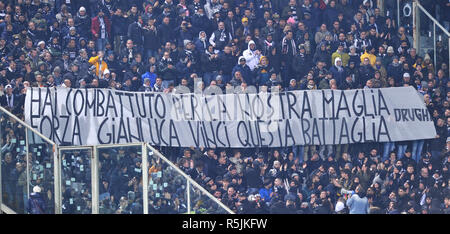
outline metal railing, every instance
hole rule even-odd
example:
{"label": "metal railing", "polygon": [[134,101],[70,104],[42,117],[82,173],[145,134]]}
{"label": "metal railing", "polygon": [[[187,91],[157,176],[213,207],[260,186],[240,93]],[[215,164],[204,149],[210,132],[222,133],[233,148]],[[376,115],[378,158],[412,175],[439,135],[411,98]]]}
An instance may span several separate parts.
{"label": "metal railing", "polygon": [[[0,107],[0,143],[2,147],[0,153],[0,157],[2,164],[0,167],[0,201],[1,207],[0,212],[11,213],[11,212],[20,213],[26,213],[26,199],[28,199],[31,193],[32,182],[36,185],[40,185],[46,192],[50,191],[49,197],[53,199],[54,191],[59,191],[56,182],[53,188],[50,188],[53,181],[48,181],[52,174],[54,175],[58,173],[57,169],[54,164],[44,167],[45,160],[56,162],[58,156],[56,143],[46,137],[38,131],[32,128],[23,121],[3,107]],[[26,184],[19,186],[15,184],[6,184],[10,178],[2,178],[3,173],[2,171],[4,154],[8,154],[16,153],[16,158],[25,153],[25,174]],[[7,127],[12,131],[14,138],[4,144],[3,139],[4,132]],[[26,186],[26,192],[20,193],[16,190],[13,194],[14,189],[13,186],[23,189],[23,186]],[[3,200],[4,195],[10,202],[14,200],[14,205],[17,205],[16,209],[14,210],[13,204],[3,204],[7,201]],[[54,204],[49,204],[56,206],[59,202],[55,196]],[[36,156],[41,160],[34,160]],[[21,210],[16,210],[18,206]],[[49,211],[51,214],[54,210]],[[3,191],[4,187],[7,191]],[[11,149],[5,150],[7,148]],[[53,171],[51,170],[53,166]]]}
{"label": "metal railing", "polygon": [[[447,55],[450,58],[450,34],[447,30],[438,20],[434,18],[432,12],[431,13],[421,5],[419,0],[396,0],[396,13],[397,28],[404,26],[409,32],[408,36],[412,36],[413,46],[419,55],[424,56],[425,54],[429,54],[431,60],[433,60],[433,65],[435,70],[440,68],[438,66],[444,62],[449,65],[450,59],[444,59]],[[446,49],[449,50],[448,55],[438,54],[439,51],[442,51]],[[387,4],[389,0],[384,0],[383,3]],[[448,71],[450,74],[450,66],[449,66]],[[405,17],[405,11],[407,14]]]}
{"label": "metal railing", "polygon": [[[433,54],[434,68],[437,69],[438,61],[447,63],[448,66],[450,62],[450,33],[425,9],[417,0],[413,2],[413,18],[414,46],[418,51],[422,51],[421,45],[421,39],[423,38],[421,35],[421,28],[424,21],[420,19],[425,16],[427,20],[426,22],[432,22],[432,31],[430,30],[428,35],[433,41]],[[441,43],[440,47],[447,47],[448,52],[449,60],[445,61],[441,61],[438,57],[438,43]],[[449,73],[450,71],[450,65],[449,67]]]}
{"label": "metal railing", "polygon": [[[220,201],[212,195],[205,189],[189,176],[184,173],[183,171],[173,164],[170,160],[165,157],[158,151],[154,148],[148,144],[145,145],[155,154],[163,160],[169,165],[174,168],[177,172],[184,176],[187,180],[187,185],[188,189],[190,186],[188,185],[191,185],[196,188],[198,189],[210,199],[214,201],[215,202],[226,211],[231,214],[235,213],[232,211]],[[191,211],[190,205],[191,207],[190,201],[188,204],[188,213],[192,212]],[[188,197],[190,197],[190,190],[188,190]]]}
{"label": "metal railing", "polygon": [[[26,156],[26,173],[22,175],[26,178],[26,194],[11,193],[11,184],[8,178],[2,178],[3,162],[0,168],[0,213],[12,214],[17,213],[27,213],[26,204],[32,190],[32,184],[39,180],[45,181],[46,185],[38,184],[46,189],[43,194],[48,202],[45,213],[53,213],[57,214],[68,213],[91,213],[96,214],[105,213],[100,197],[106,194],[100,194],[101,164],[99,160],[101,152],[119,151],[126,148],[131,149],[138,155],[133,162],[140,165],[133,168],[138,171],[137,175],[142,191],[142,213],[147,214],[156,213],[149,209],[149,205],[157,203],[160,197],[156,194],[163,194],[179,202],[181,206],[186,205],[186,209],[179,209],[178,213],[225,213],[234,214],[231,210],[167,158],[147,143],[143,143],[85,146],[59,146],[4,108],[0,106],[0,141],[2,149],[0,153],[0,162],[4,160],[6,153],[14,153],[19,159],[24,152]],[[3,135],[4,127],[15,125],[20,126],[21,132],[20,140],[23,146],[15,148],[10,152],[4,152]],[[167,182],[180,182],[184,188],[178,196],[169,193],[167,188],[173,186]],[[158,177],[150,178],[150,168],[159,167]],[[5,203],[2,199],[4,195],[9,201],[13,198],[14,202]],[[49,159],[50,155],[44,156],[45,152],[51,152],[51,162]],[[9,191],[2,191],[3,186]],[[149,187],[157,189],[150,191]],[[45,147],[47,143],[52,147]],[[52,190],[47,187],[53,185]],[[70,210],[68,206],[75,206]],[[108,212],[113,213],[114,209]]]}

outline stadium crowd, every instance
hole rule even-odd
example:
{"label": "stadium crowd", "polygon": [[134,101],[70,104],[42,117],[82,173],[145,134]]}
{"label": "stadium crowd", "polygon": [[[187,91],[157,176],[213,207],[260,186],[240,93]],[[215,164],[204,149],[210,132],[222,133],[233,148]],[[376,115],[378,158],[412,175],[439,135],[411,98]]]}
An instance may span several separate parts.
{"label": "stadium crowd", "polygon": [[[106,88],[138,92],[175,92],[179,87],[201,93],[209,86],[218,87],[224,91],[246,92],[249,86],[271,91],[275,87],[280,91],[327,89],[349,89],[412,86],[421,94],[436,126],[437,136],[433,139],[411,141],[341,145],[302,146],[274,149],[261,148],[239,149],[174,148],[160,147],[163,153],[226,205],[238,213],[449,213],[450,200],[449,165],[450,90],[447,41],[437,41],[437,49],[420,56],[410,41],[409,28],[397,27],[393,1],[387,1],[385,8],[392,14],[386,17],[373,0],[176,0],[65,0],[0,0],[0,104],[22,119],[26,87]],[[3,200],[15,208],[31,211],[36,202],[27,202],[28,189],[33,199],[42,190],[47,210],[52,210],[52,184],[44,185],[44,181],[51,181],[51,156],[44,145],[35,143],[37,149],[29,152],[30,161],[37,161],[37,176],[31,182],[32,187],[27,189],[26,156],[23,152],[24,130],[12,119],[2,114],[2,164]],[[100,153],[101,213],[138,213],[142,211],[142,184],[139,151],[120,149]],[[63,170],[63,213],[90,213],[91,205],[89,159],[86,152],[73,152],[64,155]],[[150,213],[186,213],[181,178],[174,175],[163,181],[158,173],[171,174],[155,160],[150,162],[151,188],[158,184],[150,193]],[[440,6],[440,13],[450,8],[449,1],[421,1],[426,8]],[[449,25],[449,14],[439,13],[441,21]],[[198,199],[196,207],[200,209],[202,202]],[[37,185],[45,189],[33,189]]]}

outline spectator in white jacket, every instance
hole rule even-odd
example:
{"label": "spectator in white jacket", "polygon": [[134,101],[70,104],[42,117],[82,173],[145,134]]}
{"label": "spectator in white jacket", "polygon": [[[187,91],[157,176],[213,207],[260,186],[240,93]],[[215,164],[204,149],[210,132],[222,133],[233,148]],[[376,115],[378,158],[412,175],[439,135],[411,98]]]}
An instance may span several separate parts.
{"label": "spectator in white jacket", "polygon": [[261,52],[260,51],[256,49],[256,45],[254,41],[252,39],[248,44],[248,49],[243,52],[243,55],[246,60],[247,65],[249,66],[252,71],[256,68],[259,62],[261,56]]}

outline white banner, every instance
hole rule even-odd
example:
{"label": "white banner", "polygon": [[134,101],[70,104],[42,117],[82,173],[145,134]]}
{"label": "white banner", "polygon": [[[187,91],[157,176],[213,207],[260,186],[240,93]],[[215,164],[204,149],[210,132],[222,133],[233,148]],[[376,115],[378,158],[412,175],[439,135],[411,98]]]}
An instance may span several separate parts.
{"label": "white banner", "polygon": [[180,147],[201,146],[210,148],[219,147],[239,148],[244,147],[283,147],[295,145],[327,145],[372,142],[390,142],[434,138],[436,133],[432,119],[424,104],[422,98],[413,87],[354,90],[343,91],[335,90],[298,91],[274,93],[206,95],[196,94],[171,94],[147,92],[129,92],[106,89],[31,88],[27,90],[25,105],[25,118],[27,123],[58,144],[74,145],[121,144],[135,142],[148,142],[153,145]]}

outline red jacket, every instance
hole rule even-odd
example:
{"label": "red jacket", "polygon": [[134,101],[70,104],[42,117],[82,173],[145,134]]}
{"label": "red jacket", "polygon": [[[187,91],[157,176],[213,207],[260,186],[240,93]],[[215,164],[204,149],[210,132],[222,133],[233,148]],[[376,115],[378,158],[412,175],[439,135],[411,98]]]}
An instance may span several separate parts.
{"label": "red jacket", "polygon": [[[94,39],[98,39],[99,38],[94,36],[97,34],[100,36],[100,22],[98,18],[98,16],[97,16],[92,19],[91,27],[91,31]],[[103,18],[106,26],[107,36],[108,38],[111,34],[111,23],[109,19],[105,16]]]}

